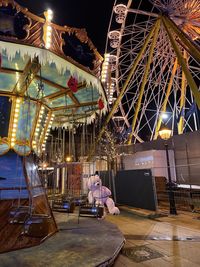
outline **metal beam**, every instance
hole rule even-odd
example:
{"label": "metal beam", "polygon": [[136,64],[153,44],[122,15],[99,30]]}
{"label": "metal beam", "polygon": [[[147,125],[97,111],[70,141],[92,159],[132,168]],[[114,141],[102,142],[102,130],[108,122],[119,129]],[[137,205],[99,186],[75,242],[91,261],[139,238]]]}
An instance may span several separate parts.
{"label": "metal beam", "polygon": [[26,91],[29,87],[31,83],[34,79],[41,67],[40,62],[39,64],[38,58],[35,57],[33,60],[29,59],[29,60],[23,71],[23,73],[19,74],[19,78],[17,82],[14,87],[13,92],[14,93],[18,94],[18,95],[22,96],[24,95]]}
{"label": "metal beam", "polygon": [[185,45],[188,49],[187,49],[190,55],[192,55],[199,63],[200,61],[200,47],[195,44],[190,37],[185,34],[172,20],[165,16],[162,16],[162,20],[166,28],[167,26],[168,30],[170,28],[175,32],[182,42],[184,46]]}
{"label": "metal beam", "polygon": [[135,110],[133,119],[132,124],[132,130],[128,137],[128,142],[126,142],[130,145],[132,142],[133,133],[134,133],[137,120],[138,116],[142,101],[142,99],[144,92],[145,86],[148,80],[148,76],[150,68],[150,65],[152,61],[154,49],[156,44],[157,39],[160,28],[160,19],[159,19],[156,24],[156,26],[153,38],[152,43],[150,47],[150,50],[146,66],[140,89],[139,95],[137,103]]}
{"label": "metal beam", "polygon": [[[162,105],[161,112],[162,113],[166,112],[167,103],[168,101],[171,90],[173,84],[173,80],[176,72],[177,71],[178,61],[176,58],[172,71],[172,72],[167,88],[165,96],[165,98]],[[154,140],[156,140],[158,136],[159,132],[162,122],[162,118],[161,115],[163,114],[160,114],[159,117],[156,128],[154,138]]]}
{"label": "metal beam", "polygon": [[94,101],[90,102],[80,103],[79,106],[75,105],[67,105],[54,108],[50,109],[53,111],[65,110],[70,109],[82,107],[88,106],[92,106],[97,105],[97,101]]}
{"label": "metal beam", "polygon": [[178,59],[178,61],[181,66],[191,90],[193,93],[194,97],[199,109],[200,109],[200,93],[198,89],[198,87],[193,78],[187,66],[187,63],[182,54],[171,32],[171,30],[168,23],[166,23],[166,17],[162,17],[162,21],[169,38],[170,41]]}
{"label": "metal beam", "polygon": [[158,18],[160,16],[157,14],[152,12],[142,11],[144,10],[133,9],[129,8],[128,11],[128,12],[138,14],[149,16],[150,16]]}
{"label": "metal beam", "polygon": [[[185,109],[186,93],[186,88],[187,84],[186,79],[184,72],[182,72],[181,86],[181,90],[180,107],[180,119],[178,123],[178,134],[182,134],[183,133],[184,123],[184,115],[182,114],[182,110]],[[185,49],[184,51],[184,57],[186,60],[187,62],[187,55]]]}
{"label": "metal beam", "polygon": [[95,143],[89,152],[89,155],[87,159],[89,162],[94,154],[96,145],[100,140],[105,130],[107,125],[115,112],[115,111],[119,105],[121,100],[123,96],[136,69],[142,57],[144,52],[146,49],[149,42],[152,37],[159,22],[157,21],[153,27],[152,28],[145,40],[143,45],[134,62],[133,63],[132,67],[126,80],[116,100],[113,105],[111,110],[108,115],[103,125],[101,130],[98,135]]}

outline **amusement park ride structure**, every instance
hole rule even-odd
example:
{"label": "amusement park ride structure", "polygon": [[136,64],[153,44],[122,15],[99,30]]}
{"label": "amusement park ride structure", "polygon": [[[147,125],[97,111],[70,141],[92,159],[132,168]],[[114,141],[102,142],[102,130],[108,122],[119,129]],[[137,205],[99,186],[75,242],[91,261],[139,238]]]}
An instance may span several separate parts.
{"label": "amusement park ride structure", "polygon": [[[0,225],[0,252],[7,251],[38,244],[56,232],[57,228],[52,211],[49,206],[45,191],[38,175],[35,159],[41,158],[45,152],[47,139],[50,133],[50,127],[70,129],[76,125],[89,124],[95,120],[99,113],[104,114],[107,109],[106,98],[99,77],[102,59],[84,29],[71,28],[67,26],[60,26],[52,23],[53,13],[50,9],[44,12],[44,17],[38,17],[11,0],[1,0],[0,5],[0,76],[1,81],[0,88],[0,172],[2,177],[0,185],[1,216]],[[77,61],[77,57],[73,58],[67,53],[68,49],[67,42],[81,49],[82,53],[89,53],[91,57],[90,68]],[[64,161],[63,157],[58,159]]]}
{"label": "amusement park ride structure", "polygon": [[110,112],[100,133],[97,140],[100,140],[106,126],[112,118],[117,128],[119,142],[128,144],[153,140],[157,139],[160,127],[162,123],[166,124],[172,131],[172,135],[179,134],[189,131],[195,131],[199,129],[199,121],[200,95],[199,91],[200,79],[200,51],[199,47],[200,27],[200,4],[198,0],[192,0],[136,1],[128,0],[126,4],[116,0],[114,4],[109,26],[105,58],[102,73],[102,82],[106,90],[110,107]]}
{"label": "amusement park ride structure", "polygon": [[[108,38],[104,62],[89,38],[85,30],[57,25],[52,22],[53,14],[51,10],[44,11],[44,17],[38,17],[11,0],[0,0],[0,160],[1,179],[0,184],[1,218],[0,223],[0,252],[6,251],[38,244],[57,231],[57,226],[47,200],[45,191],[38,176],[34,160],[35,156],[40,157],[45,154],[46,145],[51,127],[58,128],[57,148],[52,142],[56,154],[61,152],[61,157],[56,156],[56,164],[61,162],[66,169],[67,163],[63,163],[65,154],[65,131],[68,131],[69,149],[73,154],[74,147],[69,143],[74,143],[75,127],[82,125],[82,143],[87,143],[87,126],[109,111],[103,122],[103,126],[99,124],[98,135],[91,140],[90,151],[82,146],[83,154],[89,162],[97,151],[97,143],[106,149],[111,147],[114,155],[114,139],[113,134],[117,134],[118,143],[124,143],[140,142],[157,139],[164,115],[167,116],[165,123],[171,129],[173,134],[199,129],[198,115],[200,106],[199,82],[200,78],[200,52],[199,48],[200,26],[200,5],[198,0],[192,0],[134,1],[128,0],[126,5],[115,1],[108,31]],[[81,48],[82,53],[87,53],[91,55],[92,62],[87,66],[66,52],[69,46],[74,46]],[[111,134],[107,128],[111,120],[116,127]],[[9,238],[9,243],[4,241]]]}

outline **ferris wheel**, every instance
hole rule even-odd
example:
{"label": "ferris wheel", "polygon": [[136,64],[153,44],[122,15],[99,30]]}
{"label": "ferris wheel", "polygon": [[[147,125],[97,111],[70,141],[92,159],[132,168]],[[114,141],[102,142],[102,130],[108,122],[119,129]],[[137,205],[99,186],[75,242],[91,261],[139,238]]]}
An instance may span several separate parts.
{"label": "ferris wheel", "polygon": [[112,119],[116,126],[120,135],[121,142],[125,141],[126,143],[148,141],[157,139],[160,128],[164,124],[172,130],[172,135],[177,134],[181,134],[188,131],[194,131],[199,129],[200,87],[200,4],[199,0],[140,0],[135,1],[129,0],[122,4],[116,0],[114,4],[109,27],[106,48],[105,58],[102,70],[102,81],[105,87],[109,101],[110,107],[110,113],[106,122]]}

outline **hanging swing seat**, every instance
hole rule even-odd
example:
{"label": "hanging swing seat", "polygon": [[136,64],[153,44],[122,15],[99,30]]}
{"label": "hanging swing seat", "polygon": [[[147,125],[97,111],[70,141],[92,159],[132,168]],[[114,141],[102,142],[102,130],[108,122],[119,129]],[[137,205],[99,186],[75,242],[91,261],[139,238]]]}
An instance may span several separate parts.
{"label": "hanging swing seat", "polygon": [[54,199],[52,204],[52,208],[54,211],[63,212],[73,213],[75,208],[75,204],[72,198],[61,197],[61,198]]}
{"label": "hanging swing seat", "polygon": [[9,214],[9,223],[12,224],[24,224],[26,220],[27,220],[30,215],[31,211],[31,207],[29,206],[20,206],[16,207],[12,207]]}
{"label": "hanging swing seat", "polygon": [[49,219],[51,219],[51,216],[47,214],[33,214],[25,221],[24,225],[24,229],[22,233],[20,234],[25,235],[27,235],[31,237],[40,238],[48,235],[49,231]]}
{"label": "hanging swing seat", "polygon": [[87,199],[87,195],[82,195],[82,196],[74,198],[74,202],[76,206],[79,206],[86,205],[88,200]]}
{"label": "hanging swing seat", "polygon": [[102,206],[96,206],[88,204],[86,205],[80,206],[79,211],[79,216],[84,217],[89,217],[102,218],[104,214],[104,207]]}

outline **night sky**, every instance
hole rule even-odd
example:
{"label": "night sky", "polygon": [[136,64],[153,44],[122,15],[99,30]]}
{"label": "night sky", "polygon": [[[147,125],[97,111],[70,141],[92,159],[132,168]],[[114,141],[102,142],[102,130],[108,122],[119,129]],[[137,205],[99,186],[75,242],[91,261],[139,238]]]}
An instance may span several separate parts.
{"label": "night sky", "polygon": [[97,48],[97,49],[103,56],[105,47],[107,32],[111,14],[114,0],[28,0],[16,0],[17,3],[29,9],[29,11],[39,16],[43,16],[43,11],[49,8],[53,10],[54,14],[53,22],[60,25],[67,25],[72,27],[85,28],[87,32],[89,37]]}

